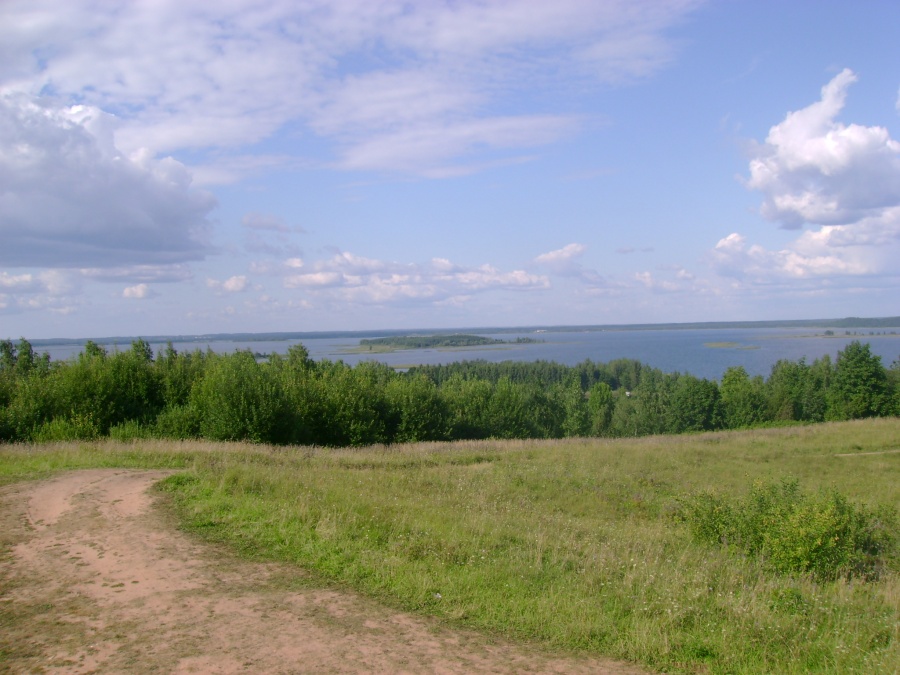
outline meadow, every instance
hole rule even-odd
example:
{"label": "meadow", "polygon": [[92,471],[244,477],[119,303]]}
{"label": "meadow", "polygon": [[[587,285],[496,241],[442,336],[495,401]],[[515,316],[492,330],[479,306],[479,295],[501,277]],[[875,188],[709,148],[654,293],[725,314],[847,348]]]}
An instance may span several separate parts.
{"label": "meadow", "polygon": [[225,544],[253,559],[285,561],[314,574],[321,583],[358,590],[394,607],[432,615],[446,622],[561,650],[608,655],[633,661],[655,671],[694,673],[887,673],[900,671],[900,586],[896,545],[883,551],[877,576],[839,574],[833,578],[775,569],[765,555],[751,555],[735,546],[700,542],[684,518],[684,500],[703,492],[734,500],[745,499],[755,484],[794,480],[809,497],[835,491],[868,514],[900,508],[900,419],[895,417],[804,426],[627,439],[491,440],[412,444],[345,449],[192,441],[149,440],[0,445],[0,484],[43,477],[62,470],[104,466],[181,468],[158,486],[166,504],[176,513],[183,528],[208,541]]}

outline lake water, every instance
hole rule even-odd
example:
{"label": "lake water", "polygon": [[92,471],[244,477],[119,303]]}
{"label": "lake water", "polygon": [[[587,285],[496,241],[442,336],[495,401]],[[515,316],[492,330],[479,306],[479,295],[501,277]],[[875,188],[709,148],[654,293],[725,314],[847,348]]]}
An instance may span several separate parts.
{"label": "lake water", "polygon": [[[619,330],[562,332],[484,333],[477,334],[508,341],[521,337],[544,340],[538,343],[497,345],[472,348],[404,350],[378,354],[350,352],[359,345],[360,337],[332,337],[271,341],[214,341],[174,342],[177,351],[205,350],[209,348],[216,352],[229,353],[239,349],[249,349],[261,353],[285,353],[290,346],[302,342],[313,359],[341,360],[352,365],[367,360],[376,360],[398,368],[424,364],[444,364],[456,361],[480,359],[492,362],[508,360],[528,361],[547,360],[572,366],[588,359],[597,362],[606,362],[620,358],[634,359],[667,372],[684,372],[718,381],[729,366],[742,366],[752,375],[768,376],[774,363],[780,359],[795,361],[805,357],[809,362],[828,354],[833,358],[854,339],[870,344],[873,353],[880,356],[886,368],[900,357],[900,327],[896,328],[858,329],[855,335],[845,335],[844,329],[834,329],[835,336],[826,337],[822,328],[760,328]],[[37,352],[48,351],[53,360],[64,360],[81,351],[82,347],[77,345],[34,347]],[[107,345],[107,349],[128,349],[130,345],[126,343],[117,346]],[[155,353],[166,346],[150,341]]]}

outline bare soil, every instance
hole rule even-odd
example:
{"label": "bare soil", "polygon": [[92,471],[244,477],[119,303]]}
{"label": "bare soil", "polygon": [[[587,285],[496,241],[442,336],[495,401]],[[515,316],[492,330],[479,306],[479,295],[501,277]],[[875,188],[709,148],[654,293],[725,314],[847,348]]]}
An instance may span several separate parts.
{"label": "bare soil", "polygon": [[249,562],[182,533],[148,488],[168,474],[160,471],[90,470],[67,473],[43,482],[19,483],[0,490],[0,672],[67,673],[578,673],[636,675],[642,672],[629,664],[546,652],[532,646],[512,643],[477,633],[450,629],[429,618],[401,613],[350,592],[324,588],[295,567]]}

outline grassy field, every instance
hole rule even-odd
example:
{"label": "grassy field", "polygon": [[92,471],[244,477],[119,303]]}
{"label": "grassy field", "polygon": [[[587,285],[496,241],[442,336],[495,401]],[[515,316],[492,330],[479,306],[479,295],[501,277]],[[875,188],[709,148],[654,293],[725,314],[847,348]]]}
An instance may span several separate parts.
{"label": "grassy field", "polygon": [[900,673],[900,576],[895,563],[876,581],[849,580],[825,581],[776,574],[761,560],[696,542],[676,516],[680,496],[703,489],[743,498],[756,480],[774,481],[793,476],[807,493],[834,488],[859,505],[900,507],[900,418],[810,426],[629,440],[493,441],[333,450],[228,444],[160,442],[0,446],[0,484],[79,467],[116,466],[184,468],[162,484],[185,528],[201,537],[230,544],[250,557],[291,561],[328,581],[362,591],[396,607],[432,614],[449,622],[568,650],[585,651],[628,659],[668,673]]}

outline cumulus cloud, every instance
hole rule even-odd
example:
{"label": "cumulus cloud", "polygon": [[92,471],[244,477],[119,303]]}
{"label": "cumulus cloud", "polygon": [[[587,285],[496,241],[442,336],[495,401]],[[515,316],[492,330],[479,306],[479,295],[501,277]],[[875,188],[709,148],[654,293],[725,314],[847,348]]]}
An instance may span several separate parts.
{"label": "cumulus cloud", "polygon": [[501,290],[537,290],[549,288],[550,282],[548,277],[519,270],[506,272],[488,264],[475,267],[459,266],[446,259],[435,259],[426,264],[407,264],[383,261],[357,256],[348,252],[338,252],[329,259],[307,263],[290,259],[284,264],[282,282],[285,288],[317,293],[326,293],[342,300],[383,303],[408,299],[418,299],[437,303],[462,296]]}
{"label": "cumulus cloud", "polygon": [[[497,164],[493,153],[514,154],[517,149],[547,143],[574,131],[578,122],[571,114],[505,116],[491,109],[499,93],[535,88],[583,89],[584,82],[615,83],[651,75],[667,64],[675,51],[667,32],[702,3],[698,0],[611,0],[600,3],[562,0],[548,4],[526,0],[486,3],[476,0],[449,3],[289,1],[240,0],[227,3],[136,3],[123,0],[102,5],[35,0],[25,3],[0,3],[0,81],[22,92],[50,94],[66,101],[79,101],[119,115],[116,142],[127,154],[147,146],[153,154],[185,149],[234,149],[267,139],[287,124],[299,124],[333,143],[337,167],[354,170],[387,170],[446,176]],[[219,162],[199,160],[198,175],[208,182],[224,182],[290,159],[268,155],[258,160],[244,153],[231,158],[225,153]]]}
{"label": "cumulus cloud", "polygon": [[182,165],[170,158],[155,160],[144,154],[126,157],[115,148],[113,133],[115,119],[95,108],[86,106],[58,107],[22,95],[1,95],[0,100],[0,236],[4,242],[0,250],[0,263],[10,266],[77,267],[107,267],[128,264],[167,264],[200,259],[210,250],[203,240],[207,214],[214,205],[212,196],[191,188],[190,176]]}
{"label": "cumulus cloud", "polygon": [[858,79],[851,70],[845,69],[822,88],[821,100],[801,110],[789,113],[783,122],[773,127],[751,161],[748,187],[763,192],[765,198],[761,211],[766,218],[780,222],[787,228],[798,228],[805,224],[841,225],[854,222],[900,203],[900,143],[892,139],[885,128],[843,124],[835,119],[844,107],[848,87]]}
{"label": "cumulus cloud", "polygon": [[147,283],[141,283],[124,289],[122,295],[123,298],[130,299],[146,299],[153,296],[154,294]]}
{"label": "cumulus cloud", "polygon": [[734,233],[718,242],[711,255],[714,266],[720,274],[759,283],[764,283],[849,275],[875,274],[880,268],[865,251],[856,250],[844,251],[835,251],[823,246],[813,247],[806,251],[796,244],[792,247],[773,251],[758,245],[749,245],[744,236]]}
{"label": "cumulus cloud", "polygon": [[33,288],[37,280],[35,279],[34,275],[30,274],[11,275],[6,272],[0,272],[0,288],[7,289],[24,289]]}
{"label": "cumulus cloud", "polygon": [[844,124],[836,119],[844,107],[848,89],[858,78],[846,68],[822,88],[820,100],[798,111],[790,112],[782,122],[774,126],[751,160],[747,187],[763,192],[762,214],[789,229],[807,228],[797,238],[775,251],[749,242],[745,236],[735,232],[720,240],[710,254],[712,265],[720,274],[760,284],[802,280],[825,283],[894,271],[900,250],[900,142],[894,141],[884,127]]}
{"label": "cumulus cloud", "polygon": [[668,293],[680,290],[678,285],[672,281],[656,278],[651,272],[639,272],[634,275],[635,280],[647,289],[657,293]]}
{"label": "cumulus cloud", "polygon": [[559,249],[538,255],[533,260],[534,264],[563,277],[575,278],[590,287],[606,287],[609,283],[607,279],[596,270],[585,268],[578,260],[587,249],[582,243],[571,243]]}
{"label": "cumulus cloud", "polygon": [[221,281],[209,278],[205,281],[208,288],[218,291],[222,291],[228,293],[235,293],[243,291],[248,287],[249,281],[246,275],[237,275],[229,278],[224,281]]}
{"label": "cumulus cloud", "polygon": [[78,297],[82,290],[82,279],[77,273],[67,270],[43,270],[45,271],[14,274],[0,271],[0,309],[5,313],[15,313],[36,310],[45,310],[64,314],[73,311],[75,305],[83,301]]}

